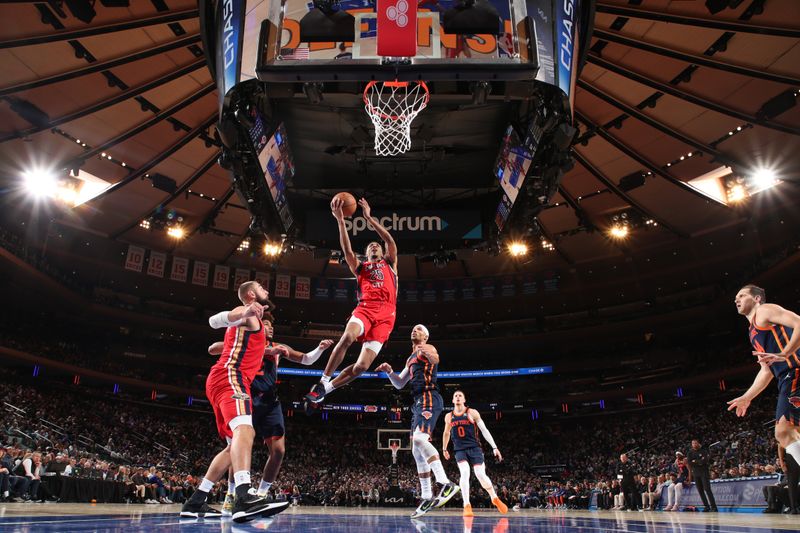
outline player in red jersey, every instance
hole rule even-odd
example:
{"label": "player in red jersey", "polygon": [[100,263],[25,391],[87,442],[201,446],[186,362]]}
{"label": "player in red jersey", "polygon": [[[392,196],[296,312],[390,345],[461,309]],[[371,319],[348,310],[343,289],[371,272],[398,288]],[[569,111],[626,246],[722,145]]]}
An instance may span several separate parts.
{"label": "player in red jersey", "polygon": [[232,519],[237,522],[245,522],[261,516],[273,515],[285,509],[289,503],[268,503],[266,499],[249,494],[251,453],[255,433],[252,423],[252,406],[250,394],[250,385],[261,368],[266,346],[265,329],[261,321],[263,305],[268,299],[268,292],[257,281],[247,281],[239,287],[238,296],[243,305],[214,315],[208,321],[213,329],[227,327],[222,354],[216,364],[212,367],[206,382],[206,394],[213,408],[219,433],[227,442],[226,448],[214,457],[198,489],[183,506],[180,516],[200,518],[219,517],[222,513],[208,506],[206,501],[211,488],[229,469],[233,470],[237,496]]}
{"label": "player in red jersey", "polygon": [[[306,412],[310,414],[315,404],[320,404],[328,393],[354,380],[369,368],[388,339],[395,322],[398,285],[397,276],[398,253],[396,244],[389,232],[372,216],[369,204],[363,198],[358,201],[364,217],[385,244],[385,251],[380,242],[370,242],[366,249],[367,261],[360,262],[352,249],[342,212],[343,202],[335,197],[331,204],[331,210],[338,223],[340,242],[345,259],[358,284],[358,303],[347,324],[345,331],[330,356],[320,382],[316,384],[305,397]],[[357,339],[363,345],[357,362],[347,367],[332,381],[332,375],[342,362],[348,349]]]}

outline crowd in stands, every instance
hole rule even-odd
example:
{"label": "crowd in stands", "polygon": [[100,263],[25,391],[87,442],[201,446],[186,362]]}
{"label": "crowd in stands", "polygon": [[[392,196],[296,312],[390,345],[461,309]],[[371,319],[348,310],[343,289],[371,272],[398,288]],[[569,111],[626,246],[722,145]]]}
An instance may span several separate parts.
{"label": "crowd in stands", "polygon": [[[597,492],[599,507],[615,507],[615,495],[619,493],[615,470],[620,452],[627,452],[635,464],[645,493],[661,493],[654,487],[667,481],[677,451],[686,451],[692,437],[711,445],[711,478],[739,478],[774,473],[777,469],[777,452],[767,423],[773,407],[767,394],[742,420],[725,411],[724,398],[701,402],[688,400],[669,407],[642,409],[601,416],[531,422],[530,418],[507,416],[502,422],[488,422],[506,460],[499,464],[489,457],[487,471],[504,502],[522,507],[570,506],[587,508],[593,491]],[[125,484],[125,498],[132,502],[181,502],[192,493],[212,455],[221,447],[211,414],[125,401],[80,387],[68,390],[41,382],[35,387],[18,376],[0,383],[0,396],[5,406],[0,419],[0,439],[4,448],[2,460],[8,473],[0,468],[1,498],[45,501],[54,497],[40,478],[51,474],[117,481]],[[277,483],[273,487],[273,495],[307,504],[350,506],[376,505],[388,490],[389,453],[375,448],[375,422],[356,422],[353,415],[332,413],[328,420],[287,417],[287,455]],[[410,453],[399,453],[400,488],[410,501],[417,496],[418,484]],[[487,496],[477,483],[472,483],[472,505],[490,506]],[[253,468],[260,469],[267,457],[263,446],[255,446]],[[224,480],[212,491],[212,499],[223,499],[226,488]],[[459,478],[455,464],[451,460],[445,464],[451,479]],[[434,445],[440,445],[440,428],[434,436]]]}

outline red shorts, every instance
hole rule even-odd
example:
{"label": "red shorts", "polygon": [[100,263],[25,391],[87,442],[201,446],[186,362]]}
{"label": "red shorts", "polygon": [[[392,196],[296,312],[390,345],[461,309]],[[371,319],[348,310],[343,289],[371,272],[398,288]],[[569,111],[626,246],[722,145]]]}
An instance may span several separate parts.
{"label": "red shorts", "polygon": [[206,383],[206,395],[213,409],[219,435],[224,439],[232,439],[233,431],[230,424],[234,420],[236,425],[243,424],[252,425],[252,402],[250,394],[250,381],[239,372],[234,369],[224,371],[214,367],[209,374]]}
{"label": "red shorts", "polygon": [[364,330],[362,335],[356,339],[360,342],[373,341],[385,344],[389,337],[394,327],[396,316],[396,306],[382,303],[376,304],[362,303],[355,308],[350,319],[357,318],[363,325]]}

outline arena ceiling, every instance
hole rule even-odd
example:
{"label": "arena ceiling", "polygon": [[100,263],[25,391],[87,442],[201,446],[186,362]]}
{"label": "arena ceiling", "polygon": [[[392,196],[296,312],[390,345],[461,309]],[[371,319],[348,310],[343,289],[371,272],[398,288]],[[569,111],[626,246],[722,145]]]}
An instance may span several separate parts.
{"label": "arena ceiling", "polygon": [[[784,204],[796,204],[800,196],[791,183],[800,175],[800,108],[795,105],[800,82],[800,12],[796,0],[749,0],[731,3],[669,0],[599,0],[591,48],[577,87],[575,119],[580,131],[574,148],[576,164],[565,176],[558,193],[539,215],[540,229],[556,250],[536,257],[535,266],[557,267],[628,254],[633,250],[686,246],[698,237],[738,223],[749,216],[747,210],[711,200],[685,183],[729,164],[743,174],[760,167],[774,168],[784,182],[779,189]],[[250,216],[232,190],[228,173],[215,164],[219,149],[212,130],[217,116],[217,94],[203,55],[195,0],[137,0],[128,7],[105,7],[106,2],[92,2],[96,14],[89,23],[79,20],[65,2],[0,2],[0,18],[5,21],[0,42],[0,171],[7,187],[15,187],[22,173],[36,165],[80,169],[113,184],[99,196],[59,217],[64,223],[121,241],[218,262],[229,260],[248,231]],[[381,168],[359,173],[359,163],[345,148],[359,135],[329,110],[298,99],[285,118],[299,172],[292,193],[299,205],[324,209],[331,190],[363,191],[379,205],[464,205],[495,187],[490,171],[506,121],[496,104],[449,113],[444,126],[427,141],[446,156],[425,166],[384,164]],[[419,277],[490,273],[513,267],[508,257],[489,263],[484,254],[470,252],[457,264]],[[164,233],[140,228],[140,220],[171,209],[184,218],[187,236],[178,244]],[[633,212],[656,224],[642,224],[623,244],[608,237],[613,215]],[[324,271],[327,260],[306,253],[284,258],[284,267],[308,272]],[[151,175],[166,175],[178,183],[172,194],[153,187]],[[713,16],[705,4],[722,6]]]}

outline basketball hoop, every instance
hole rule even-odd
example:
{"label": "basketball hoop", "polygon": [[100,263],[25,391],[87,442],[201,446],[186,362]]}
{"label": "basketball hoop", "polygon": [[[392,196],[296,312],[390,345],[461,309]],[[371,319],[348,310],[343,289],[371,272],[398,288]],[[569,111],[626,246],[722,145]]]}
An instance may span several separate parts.
{"label": "basketball hoop", "polygon": [[370,81],[365,88],[363,95],[366,110],[375,128],[375,141],[374,146],[376,154],[382,156],[391,156],[404,153],[411,148],[410,128],[411,124],[418,114],[427,106],[429,99],[429,91],[425,82],[421,81],[406,82],[402,81],[392,81],[382,82]]}
{"label": "basketball hoop", "polygon": [[389,445],[392,455],[392,461],[395,465],[397,460],[397,455],[400,448],[400,439],[390,439]]}

